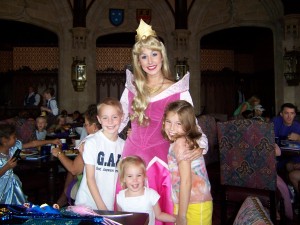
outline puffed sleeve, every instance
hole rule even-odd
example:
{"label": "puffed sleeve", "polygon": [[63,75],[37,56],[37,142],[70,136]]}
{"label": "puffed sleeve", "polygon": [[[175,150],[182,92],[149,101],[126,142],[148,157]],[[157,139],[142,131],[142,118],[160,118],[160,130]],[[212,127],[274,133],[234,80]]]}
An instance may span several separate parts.
{"label": "puffed sleeve", "polygon": [[119,133],[125,128],[129,121],[129,115],[128,106],[129,102],[128,97],[128,90],[126,87],[122,94],[120,101],[121,102],[124,115],[124,118],[119,128]]}

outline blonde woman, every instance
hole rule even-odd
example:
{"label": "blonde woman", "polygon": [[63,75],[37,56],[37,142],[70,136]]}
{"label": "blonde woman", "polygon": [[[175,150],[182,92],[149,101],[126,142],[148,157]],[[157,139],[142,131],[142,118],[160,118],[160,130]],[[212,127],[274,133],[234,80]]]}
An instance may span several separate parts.
{"label": "blonde woman", "polygon": [[[121,101],[125,115],[125,120],[122,124],[119,130],[120,131],[126,126],[128,121],[131,120],[131,131],[125,143],[123,157],[134,155],[138,155],[146,162],[149,187],[157,191],[161,197],[159,203],[162,211],[171,214],[173,213],[173,204],[170,195],[171,192],[170,175],[167,164],[167,156],[170,143],[164,139],[161,133],[163,112],[167,104],[176,100],[182,99],[192,103],[192,100],[189,91],[189,72],[178,82],[174,83],[170,69],[165,47],[163,43],[158,39],[154,30],[148,25],[141,20],[139,27],[137,30],[136,41],[132,51],[133,65],[133,74],[128,70],[126,71],[127,75],[126,87],[121,97]],[[199,148],[193,151],[186,151],[187,153],[183,155],[183,158],[196,158],[206,153],[208,148],[206,135],[202,135],[199,141]],[[156,224],[161,224],[162,222],[156,220]]]}

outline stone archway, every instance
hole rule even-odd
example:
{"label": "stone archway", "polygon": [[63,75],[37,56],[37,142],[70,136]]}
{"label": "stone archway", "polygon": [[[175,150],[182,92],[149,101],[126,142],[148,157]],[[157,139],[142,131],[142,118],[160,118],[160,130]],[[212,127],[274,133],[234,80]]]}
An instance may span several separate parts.
{"label": "stone archway", "polygon": [[[275,104],[274,103],[275,112],[278,107],[278,102],[282,102],[283,98],[284,90],[282,71],[283,69],[282,64],[283,50],[282,52],[283,30],[281,25],[278,21],[283,18],[283,6],[280,0],[271,2],[264,0],[255,0],[246,2],[238,1],[217,1],[213,0],[205,3],[196,0],[189,14],[189,29],[195,33],[190,39],[190,46],[193,46],[199,52],[195,52],[195,55],[190,54],[190,57],[193,64],[191,73],[195,75],[192,90],[194,99],[199,99],[201,96],[201,88],[198,87],[201,85],[201,73],[200,69],[201,47],[200,45],[202,37],[211,33],[230,28],[237,27],[258,27],[270,29],[273,36],[273,43],[274,65],[274,88],[276,95],[274,100]],[[199,100],[199,104],[203,107],[203,103]],[[222,12],[220,17],[217,12]]]}
{"label": "stone archway", "polygon": [[[207,113],[219,113],[226,114],[230,117],[237,106],[235,101],[238,83],[241,80],[243,80],[243,90],[246,99],[254,94],[261,97],[261,102],[267,110],[265,113],[272,117],[275,113],[275,107],[274,62],[273,35],[270,29],[258,27],[235,27],[214,32],[203,36],[200,42],[201,50],[200,62],[201,68],[201,88],[201,101]],[[213,89],[214,95],[210,95]]]}
{"label": "stone archway", "polygon": [[0,27],[4,31],[0,38],[0,48],[1,60],[0,72],[3,73],[1,77],[2,82],[0,87],[1,93],[1,105],[5,104],[9,101],[11,106],[16,107],[22,107],[23,105],[24,96],[27,92],[28,86],[32,86],[40,94],[49,86],[53,87],[57,92],[58,86],[57,77],[57,73],[59,65],[58,44],[58,38],[56,34],[49,30],[38,26],[23,22],[8,20],[0,20]]}

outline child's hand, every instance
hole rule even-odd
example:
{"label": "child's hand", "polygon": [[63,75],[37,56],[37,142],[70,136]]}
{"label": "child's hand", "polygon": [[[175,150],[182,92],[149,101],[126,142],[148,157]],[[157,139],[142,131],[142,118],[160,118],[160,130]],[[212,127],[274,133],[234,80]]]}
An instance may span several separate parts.
{"label": "child's hand", "polygon": [[13,157],[11,158],[10,158],[6,164],[9,169],[11,169],[17,166],[17,159]]}
{"label": "child's hand", "polygon": [[178,216],[177,215],[176,221],[176,225],[187,225],[187,222],[186,217]]}
{"label": "child's hand", "polygon": [[57,145],[62,145],[61,140],[59,139],[53,139],[52,142],[52,144]]}

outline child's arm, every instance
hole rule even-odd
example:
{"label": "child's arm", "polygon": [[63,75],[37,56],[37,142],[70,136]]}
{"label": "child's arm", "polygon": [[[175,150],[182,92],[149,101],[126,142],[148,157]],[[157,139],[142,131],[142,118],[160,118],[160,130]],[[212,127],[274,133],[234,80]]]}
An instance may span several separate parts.
{"label": "child's arm", "polygon": [[187,210],[189,203],[191,188],[192,184],[191,177],[191,165],[190,161],[182,160],[179,164],[179,170],[181,183],[180,181],[179,205],[178,213],[177,217],[177,221],[176,223],[177,225],[186,224],[186,216]]}
{"label": "child's arm", "polygon": [[33,148],[48,144],[60,145],[61,143],[60,139],[52,139],[48,140],[35,140],[27,143],[23,143],[23,147],[24,149],[29,148]]}
{"label": "child's arm", "polygon": [[98,189],[97,186],[95,178],[95,166],[93,165],[85,164],[87,181],[87,184],[93,198],[97,206],[98,210],[108,210],[104,202],[103,201]]}
{"label": "child's arm", "polygon": [[[182,160],[178,162],[180,178],[179,202],[179,206],[178,213],[176,221],[176,225],[185,225],[187,224],[186,215],[189,203],[191,189],[192,185],[191,170],[191,162],[187,160]],[[182,149],[182,145],[185,141],[185,139],[184,138],[179,138],[175,143],[174,148],[174,150],[176,153],[177,156],[179,152],[184,151],[183,147]]]}
{"label": "child's arm", "polygon": [[155,218],[160,221],[165,222],[169,222],[173,223],[176,222],[176,217],[172,215],[162,212],[158,202],[153,206],[153,209],[155,214]]}
{"label": "child's arm", "polygon": [[6,164],[2,167],[0,169],[0,177],[2,177],[8,170],[13,168],[16,167],[17,163],[17,160],[16,159],[12,157],[13,158],[10,158]]}

